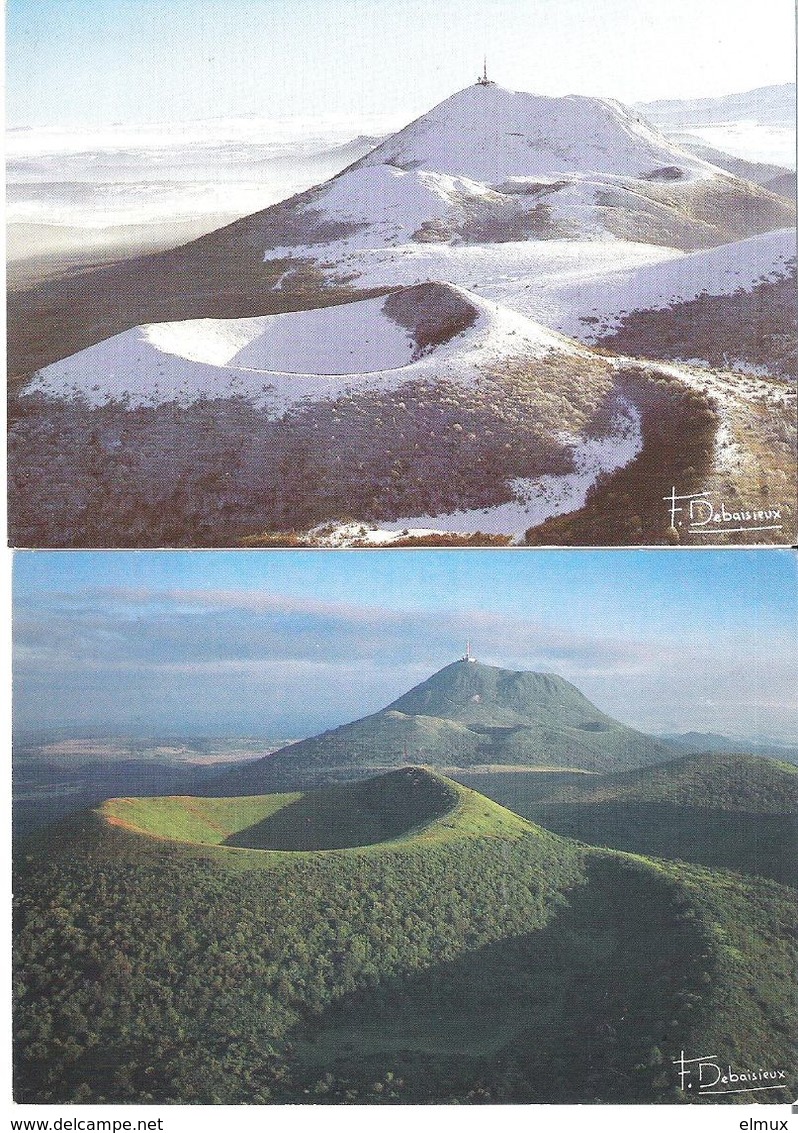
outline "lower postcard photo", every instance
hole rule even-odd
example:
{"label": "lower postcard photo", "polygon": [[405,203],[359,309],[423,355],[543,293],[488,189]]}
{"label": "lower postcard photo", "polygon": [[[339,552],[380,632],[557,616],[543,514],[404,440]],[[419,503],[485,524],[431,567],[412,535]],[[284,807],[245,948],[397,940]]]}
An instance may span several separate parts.
{"label": "lower postcard photo", "polygon": [[722,1128],[781,1128],[798,1091],[795,1019],[798,745],[795,705],[796,556],[790,549],[700,551],[309,551],[17,553],[13,571],[14,1101],[18,1107],[86,1106],[678,1106],[688,1123],[712,1106],[775,1104],[756,1124],[728,1122]]}

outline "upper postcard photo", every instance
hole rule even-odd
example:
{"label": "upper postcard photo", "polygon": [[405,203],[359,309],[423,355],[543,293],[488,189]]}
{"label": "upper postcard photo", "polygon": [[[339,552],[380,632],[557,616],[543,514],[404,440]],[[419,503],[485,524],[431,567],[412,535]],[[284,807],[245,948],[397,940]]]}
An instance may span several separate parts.
{"label": "upper postcard photo", "polygon": [[338,0],[9,0],[7,10],[8,541],[17,547],[681,546],[791,544],[796,540],[795,69],[793,1],[649,0]]}

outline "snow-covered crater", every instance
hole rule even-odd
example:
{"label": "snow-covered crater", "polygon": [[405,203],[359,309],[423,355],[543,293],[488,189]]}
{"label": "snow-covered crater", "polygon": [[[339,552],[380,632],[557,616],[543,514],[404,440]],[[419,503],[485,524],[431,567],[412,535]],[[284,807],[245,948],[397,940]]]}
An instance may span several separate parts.
{"label": "snow-covered crater", "polygon": [[268,373],[313,374],[332,376],[372,372],[406,366],[413,360],[415,345],[411,332],[383,315],[385,299],[381,297],[357,303],[261,317],[230,320],[203,319],[150,325],[142,328],[143,339],[164,354],[222,368]]}
{"label": "snow-covered crater", "polygon": [[431,282],[395,290],[386,296],[312,310],[241,319],[203,319],[142,325],[115,336],[37,372],[24,392],[97,405],[119,402],[131,408],[172,403],[187,405],[202,399],[241,397],[275,414],[301,402],[333,398],[368,390],[389,391],[410,380],[473,382],[480,373],[511,356],[542,357],[551,351],[579,354],[579,348],[528,319],[452,285]]}

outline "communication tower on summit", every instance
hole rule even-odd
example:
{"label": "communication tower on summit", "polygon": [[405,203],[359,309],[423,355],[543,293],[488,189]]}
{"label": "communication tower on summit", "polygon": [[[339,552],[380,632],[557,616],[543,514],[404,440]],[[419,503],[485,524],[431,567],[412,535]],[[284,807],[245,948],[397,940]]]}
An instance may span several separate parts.
{"label": "communication tower on summit", "polygon": [[487,74],[486,55],[483,62],[483,72],[481,76],[477,78],[477,85],[484,85],[482,86],[494,85],[491,79],[490,81]]}
{"label": "communication tower on summit", "polygon": [[465,655],[461,659],[462,662],[476,662],[476,659],[471,652],[470,640],[468,640],[467,643]]}

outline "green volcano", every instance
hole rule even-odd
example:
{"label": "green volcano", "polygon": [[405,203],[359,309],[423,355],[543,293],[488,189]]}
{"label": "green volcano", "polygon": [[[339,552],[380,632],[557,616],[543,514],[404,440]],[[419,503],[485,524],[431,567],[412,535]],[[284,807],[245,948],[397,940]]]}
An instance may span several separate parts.
{"label": "green volcano", "polygon": [[[784,1085],[755,1098],[786,1103],[794,1094],[794,1025],[787,989],[796,966],[792,940],[795,892],[764,879],[594,848],[556,835],[434,772],[412,767],[302,794],[214,799],[189,797],[112,799],[31,839],[17,856],[15,884],[15,1100],[27,1103],[169,1104],[426,1103],[675,1103],[686,1100],[673,1064],[680,1050],[716,1052],[724,1066],[758,1066],[765,1050],[774,1069],[785,1068]],[[745,1101],[745,1094],[702,1100]]]}
{"label": "green volcano", "polygon": [[674,754],[664,743],[629,727],[603,713],[574,686],[559,676],[532,672],[518,672],[464,660],[450,664],[377,713],[286,747],[217,781],[213,786],[218,793],[241,794],[281,790],[293,790],[362,777],[410,763],[445,769],[500,766],[578,769],[593,772],[615,771],[665,762]]}

